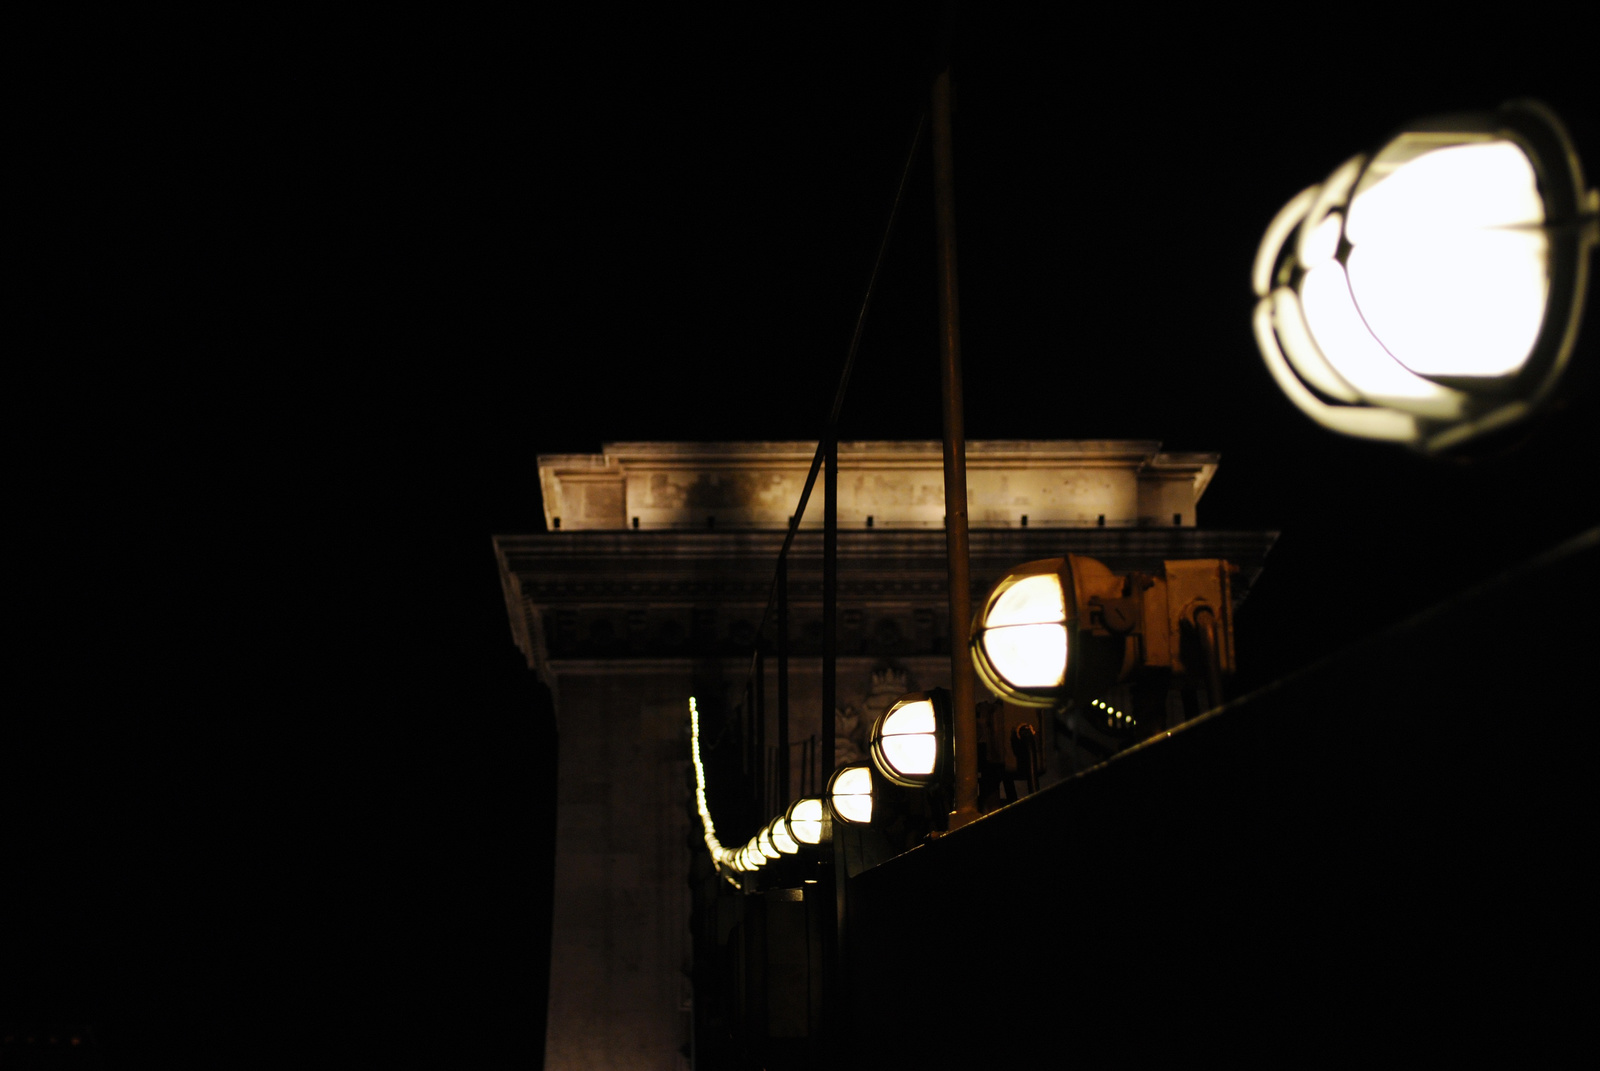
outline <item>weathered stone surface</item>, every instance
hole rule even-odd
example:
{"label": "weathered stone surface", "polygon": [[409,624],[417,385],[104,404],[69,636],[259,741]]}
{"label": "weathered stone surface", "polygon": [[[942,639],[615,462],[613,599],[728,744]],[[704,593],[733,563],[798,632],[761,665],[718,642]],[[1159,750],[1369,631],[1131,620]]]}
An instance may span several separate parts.
{"label": "weathered stone surface", "polygon": [[[596,455],[543,455],[538,460],[548,529],[784,529],[795,509],[814,456],[815,442],[761,443],[612,443]],[[1160,452],[1160,443],[1147,441],[971,441],[966,446],[969,522],[974,527],[1128,527],[1195,523],[1195,506],[1217,467],[1219,454]],[[942,446],[939,442],[840,442],[838,515],[840,527],[942,529],[944,512]],[[802,521],[804,527],[821,527],[820,486]]]}

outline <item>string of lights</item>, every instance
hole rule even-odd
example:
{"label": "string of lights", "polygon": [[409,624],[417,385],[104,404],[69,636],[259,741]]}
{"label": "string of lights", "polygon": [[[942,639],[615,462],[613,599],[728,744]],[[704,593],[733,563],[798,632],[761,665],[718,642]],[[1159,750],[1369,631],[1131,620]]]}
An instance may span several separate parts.
{"label": "string of lights", "polygon": [[719,873],[737,888],[737,883],[725,870],[732,865],[732,852],[722,847],[716,835],[715,826],[707,801],[705,776],[700,747],[700,729],[699,716],[695,697],[690,696],[688,700],[691,725],[692,757],[696,780],[696,805],[701,822],[704,840],[713,860],[717,864]]}

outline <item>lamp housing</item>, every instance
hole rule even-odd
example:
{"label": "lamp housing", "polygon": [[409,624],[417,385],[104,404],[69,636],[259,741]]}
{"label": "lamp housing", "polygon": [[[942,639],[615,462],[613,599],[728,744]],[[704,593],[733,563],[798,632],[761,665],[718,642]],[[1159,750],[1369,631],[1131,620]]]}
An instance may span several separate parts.
{"label": "lamp housing", "polygon": [[799,799],[790,804],[784,816],[788,828],[801,850],[817,850],[831,841],[831,813],[821,797],[808,797]]}
{"label": "lamp housing", "polygon": [[786,816],[779,815],[768,826],[771,839],[774,845],[782,855],[796,855],[799,851],[799,845],[789,829]]}
{"label": "lamp housing", "polygon": [[1352,436],[1404,443],[1433,454],[1524,419],[1550,398],[1569,362],[1585,300],[1589,252],[1600,237],[1600,192],[1587,190],[1571,139],[1555,113],[1536,101],[1518,100],[1490,112],[1449,115],[1410,123],[1381,147],[1355,156],[1291,200],[1268,225],[1252,271],[1255,335],[1269,372],[1294,404],[1324,427]]}
{"label": "lamp housing", "polygon": [[860,764],[841,767],[829,778],[825,793],[834,821],[851,824],[867,824],[871,822],[873,810],[873,766]]}
{"label": "lamp housing", "polygon": [[871,730],[870,755],[876,771],[891,783],[908,788],[922,788],[939,783],[947,778],[953,755],[953,719],[950,693],[946,689],[936,688],[926,692],[910,693],[901,697],[876,720]]}
{"label": "lamp housing", "polygon": [[1078,554],[1019,565],[996,583],[979,606],[969,636],[970,653],[979,677],[994,695],[1023,707],[1057,707],[1071,701],[1084,704],[1142,668],[1169,670],[1178,677],[1206,681],[1216,694],[1220,677],[1234,672],[1231,577],[1236,568],[1221,559],[1165,560],[1161,574],[1132,573],[1121,577],[1097,560]]}

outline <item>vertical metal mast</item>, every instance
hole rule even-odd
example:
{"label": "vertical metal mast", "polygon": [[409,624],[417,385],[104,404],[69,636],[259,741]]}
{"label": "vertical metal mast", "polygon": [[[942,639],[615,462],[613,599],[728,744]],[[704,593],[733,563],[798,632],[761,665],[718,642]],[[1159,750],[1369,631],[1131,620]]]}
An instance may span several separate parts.
{"label": "vertical metal mast", "polygon": [[778,771],[778,803],[780,808],[787,808],[791,800],[788,683],[788,585],[786,554],[780,554],[777,579],[777,703]]}
{"label": "vertical metal mast", "polygon": [[837,443],[835,427],[831,421],[825,446],[824,477],[823,629],[821,739],[822,761],[818,769],[824,784],[835,766],[836,701],[837,601]]}
{"label": "vertical metal mast", "polygon": [[963,393],[961,364],[951,137],[950,67],[947,59],[932,85],[932,118],[936,229],[937,233],[941,358],[940,364],[944,438],[943,449],[948,573],[949,621],[955,769],[954,805],[948,828],[955,829],[977,818],[977,734],[973,670],[965,640],[971,617]]}

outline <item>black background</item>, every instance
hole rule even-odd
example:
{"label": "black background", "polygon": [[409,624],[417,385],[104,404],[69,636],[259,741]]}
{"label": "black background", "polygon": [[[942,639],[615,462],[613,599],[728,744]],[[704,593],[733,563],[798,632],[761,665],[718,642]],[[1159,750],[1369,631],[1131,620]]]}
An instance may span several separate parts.
{"label": "black background", "polygon": [[[542,529],[535,455],[597,451],[603,441],[809,439],[820,430],[927,77],[936,20],[916,5],[850,9],[601,10],[584,17],[145,17],[90,13],[38,43],[15,161],[34,181],[12,206],[32,237],[8,406],[13,530],[6,727],[4,1011],[8,1022],[90,1024],[112,1066],[226,1065],[222,1052],[337,1053],[351,1066],[536,1064],[542,1051],[555,728],[512,649],[489,536]],[[1600,168],[1592,75],[1573,35],[1535,6],[1509,26],[1461,28],[1399,13],[1211,15],[963,10],[954,33],[956,193],[969,438],[1155,438],[1174,450],[1221,450],[1222,468],[1199,508],[1202,526],[1283,532],[1240,622],[1241,687],[1254,686],[1594,523],[1588,468],[1597,332],[1579,339],[1575,379],[1549,418],[1461,463],[1326,434],[1292,408],[1267,377],[1250,335],[1249,269],[1263,228],[1284,201],[1411,117],[1538,96],[1563,115],[1585,161]],[[870,320],[840,434],[848,439],[938,438],[930,177],[922,158]]]}

